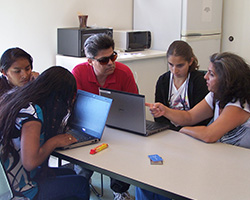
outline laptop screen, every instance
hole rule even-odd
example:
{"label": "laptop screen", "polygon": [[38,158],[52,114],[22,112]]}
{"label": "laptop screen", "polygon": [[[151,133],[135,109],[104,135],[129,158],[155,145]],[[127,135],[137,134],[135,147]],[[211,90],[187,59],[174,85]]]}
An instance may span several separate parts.
{"label": "laptop screen", "polygon": [[80,90],[77,91],[76,101],[74,107],[73,114],[70,120],[70,126],[72,125],[73,127],[78,129],[100,139],[102,135],[103,130],[105,126],[106,121],[112,101],[112,99],[105,97],[100,96],[95,94]]}
{"label": "laptop screen", "polygon": [[100,88],[99,93],[103,96],[113,99],[113,101],[109,114],[106,125],[113,127],[138,133],[146,134],[146,129],[145,108],[145,96],[143,95],[136,94],[120,91],[103,88]]}
{"label": "laptop screen", "polygon": [[3,167],[0,161],[0,200],[8,200],[12,198],[13,196],[11,188],[9,184],[7,176]]}

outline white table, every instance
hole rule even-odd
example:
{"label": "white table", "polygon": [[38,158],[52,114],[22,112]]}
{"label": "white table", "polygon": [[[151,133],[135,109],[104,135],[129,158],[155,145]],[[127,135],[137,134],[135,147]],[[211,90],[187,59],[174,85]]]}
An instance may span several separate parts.
{"label": "white table", "polygon": [[[180,199],[186,198],[204,200],[243,199],[250,199],[250,150],[247,149],[219,143],[211,144],[207,144],[175,131],[168,130],[148,137],[145,137],[131,133],[105,127],[104,134],[101,143],[109,143],[108,148],[94,155],[89,154],[90,149],[98,145],[98,144],[62,151],[55,152],[55,155],[61,158],[112,177],[163,195],[167,196],[171,198]],[[164,160],[164,165],[150,165],[148,154],[159,154]]]}

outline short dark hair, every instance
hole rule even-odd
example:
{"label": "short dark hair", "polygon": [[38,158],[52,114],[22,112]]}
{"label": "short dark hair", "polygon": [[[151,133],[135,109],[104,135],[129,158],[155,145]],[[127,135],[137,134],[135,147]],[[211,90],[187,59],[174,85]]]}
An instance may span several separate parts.
{"label": "short dark hair", "polygon": [[103,50],[111,48],[114,49],[114,40],[108,34],[104,33],[98,33],[100,34],[95,34],[91,36],[85,41],[84,45],[84,49],[86,57],[91,58],[95,58],[100,50]]}
{"label": "short dark hair", "polygon": [[189,72],[196,70],[198,70],[199,66],[198,64],[198,60],[196,56],[194,55],[193,50],[190,45],[186,42],[181,40],[176,40],[170,45],[167,51],[167,55],[166,53],[167,59],[170,56],[178,56],[182,57],[188,62],[190,62],[193,57],[194,60],[190,67],[189,68]]}
{"label": "short dark hair", "polygon": [[17,61],[18,59],[23,58],[27,59],[29,62],[32,70],[33,68],[33,64],[32,66],[33,60],[33,59],[30,54],[29,54],[25,51],[22,49],[18,47],[14,47],[16,48],[10,48],[5,51],[2,55],[0,61],[0,70],[5,72],[6,73],[13,63]]}

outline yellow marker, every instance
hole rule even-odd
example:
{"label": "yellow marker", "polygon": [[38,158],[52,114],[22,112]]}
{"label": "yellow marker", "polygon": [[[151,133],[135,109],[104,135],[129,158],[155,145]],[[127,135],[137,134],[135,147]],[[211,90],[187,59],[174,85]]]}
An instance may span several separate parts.
{"label": "yellow marker", "polygon": [[90,150],[90,154],[94,154],[100,151],[102,151],[102,150],[107,148],[108,146],[108,144],[106,143],[104,143]]}

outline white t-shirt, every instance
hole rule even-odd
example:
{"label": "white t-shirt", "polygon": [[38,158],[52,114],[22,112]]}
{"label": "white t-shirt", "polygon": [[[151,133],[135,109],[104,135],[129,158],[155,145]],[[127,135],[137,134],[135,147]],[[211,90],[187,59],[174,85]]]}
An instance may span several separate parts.
{"label": "white t-shirt", "polygon": [[[250,148],[250,117],[245,123],[235,128],[224,135],[219,141],[219,142],[231,144],[248,148]],[[211,92],[210,92],[206,95],[205,99],[208,104],[214,111],[214,116],[213,121],[215,121],[219,116],[219,102],[217,102],[215,103],[215,107],[214,109],[213,98],[214,94]],[[241,107],[239,100],[234,103],[229,103],[224,107],[231,106],[235,106],[240,108],[244,110],[249,113],[250,113],[250,105],[246,102],[245,101],[244,108]]]}
{"label": "white t-shirt", "polygon": [[189,110],[190,108],[190,106],[188,96],[188,85],[190,77],[190,73],[187,78],[183,83],[178,89],[176,88],[173,82],[173,75],[171,72],[170,80],[169,99],[170,99],[169,104],[170,105],[169,107],[174,109],[181,110]]}

